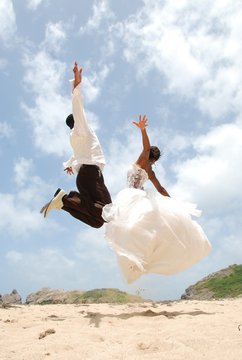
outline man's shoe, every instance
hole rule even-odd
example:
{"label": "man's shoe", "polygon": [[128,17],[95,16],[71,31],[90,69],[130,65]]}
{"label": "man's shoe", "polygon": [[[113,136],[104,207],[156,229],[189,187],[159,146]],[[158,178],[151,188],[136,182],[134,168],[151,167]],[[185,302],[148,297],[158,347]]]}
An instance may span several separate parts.
{"label": "man's shoe", "polygon": [[57,189],[56,193],[55,193],[53,198],[46,204],[44,205],[40,211],[41,214],[42,212],[45,218],[51,210],[55,209],[59,210],[63,207],[63,203],[62,199],[65,194],[66,196],[66,193],[61,189]]}

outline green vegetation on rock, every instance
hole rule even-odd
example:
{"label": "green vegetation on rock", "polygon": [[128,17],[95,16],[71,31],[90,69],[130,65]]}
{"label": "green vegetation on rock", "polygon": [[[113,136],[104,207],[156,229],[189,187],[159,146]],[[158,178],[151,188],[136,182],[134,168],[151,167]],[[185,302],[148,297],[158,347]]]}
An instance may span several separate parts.
{"label": "green vegetation on rock", "polygon": [[79,297],[78,302],[83,303],[123,303],[143,301],[144,300],[140,297],[135,295],[131,295],[117,289],[113,289],[112,288],[108,289],[96,289],[88,291],[84,293]]}
{"label": "green vegetation on rock", "polygon": [[[193,291],[198,295],[199,293],[203,294],[206,292],[211,294],[211,298],[215,299],[224,298],[230,298],[237,297],[242,294],[242,265],[235,265],[230,266],[227,268],[213,274],[204,279],[193,286]],[[198,298],[198,296],[195,297]]]}

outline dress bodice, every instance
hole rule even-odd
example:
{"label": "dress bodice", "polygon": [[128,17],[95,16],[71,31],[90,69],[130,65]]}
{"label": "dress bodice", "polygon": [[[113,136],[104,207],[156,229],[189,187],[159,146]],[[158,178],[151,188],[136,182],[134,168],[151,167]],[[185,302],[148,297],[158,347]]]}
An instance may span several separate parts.
{"label": "dress bodice", "polygon": [[143,189],[144,182],[145,183],[148,179],[148,175],[146,171],[136,164],[132,164],[129,169],[127,175],[127,184],[129,188]]}

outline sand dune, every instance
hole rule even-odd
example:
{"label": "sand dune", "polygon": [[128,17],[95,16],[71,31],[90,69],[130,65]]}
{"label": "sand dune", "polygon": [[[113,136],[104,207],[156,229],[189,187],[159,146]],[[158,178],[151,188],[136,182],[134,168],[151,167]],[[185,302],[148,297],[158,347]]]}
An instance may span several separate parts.
{"label": "sand dune", "polygon": [[75,305],[21,305],[8,308],[0,308],[0,359],[33,360],[52,359],[59,360],[86,360],[90,359],[103,360],[115,359],[120,360],[160,359],[169,360],[198,360],[202,359],[217,360],[237,360],[242,359],[242,299],[233,299],[217,301],[181,301],[157,303],[114,305],[107,304]]}

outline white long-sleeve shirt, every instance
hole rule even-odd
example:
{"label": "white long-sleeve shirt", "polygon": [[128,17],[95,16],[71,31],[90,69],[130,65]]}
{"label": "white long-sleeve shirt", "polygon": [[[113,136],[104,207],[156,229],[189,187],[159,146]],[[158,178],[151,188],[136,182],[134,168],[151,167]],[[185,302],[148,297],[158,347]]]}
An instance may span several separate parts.
{"label": "white long-sleeve shirt", "polygon": [[71,158],[67,161],[63,163],[64,168],[71,167],[77,172],[78,172],[82,164],[97,165],[102,171],[105,164],[105,160],[103,152],[101,146],[97,137],[93,130],[89,127],[86,118],[86,116],[83,105],[83,101],[80,92],[80,88],[81,84],[77,85],[72,92],[72,111],[74,119],[74,126],[70,133],[70,143],[73,150],[73,154]]}

